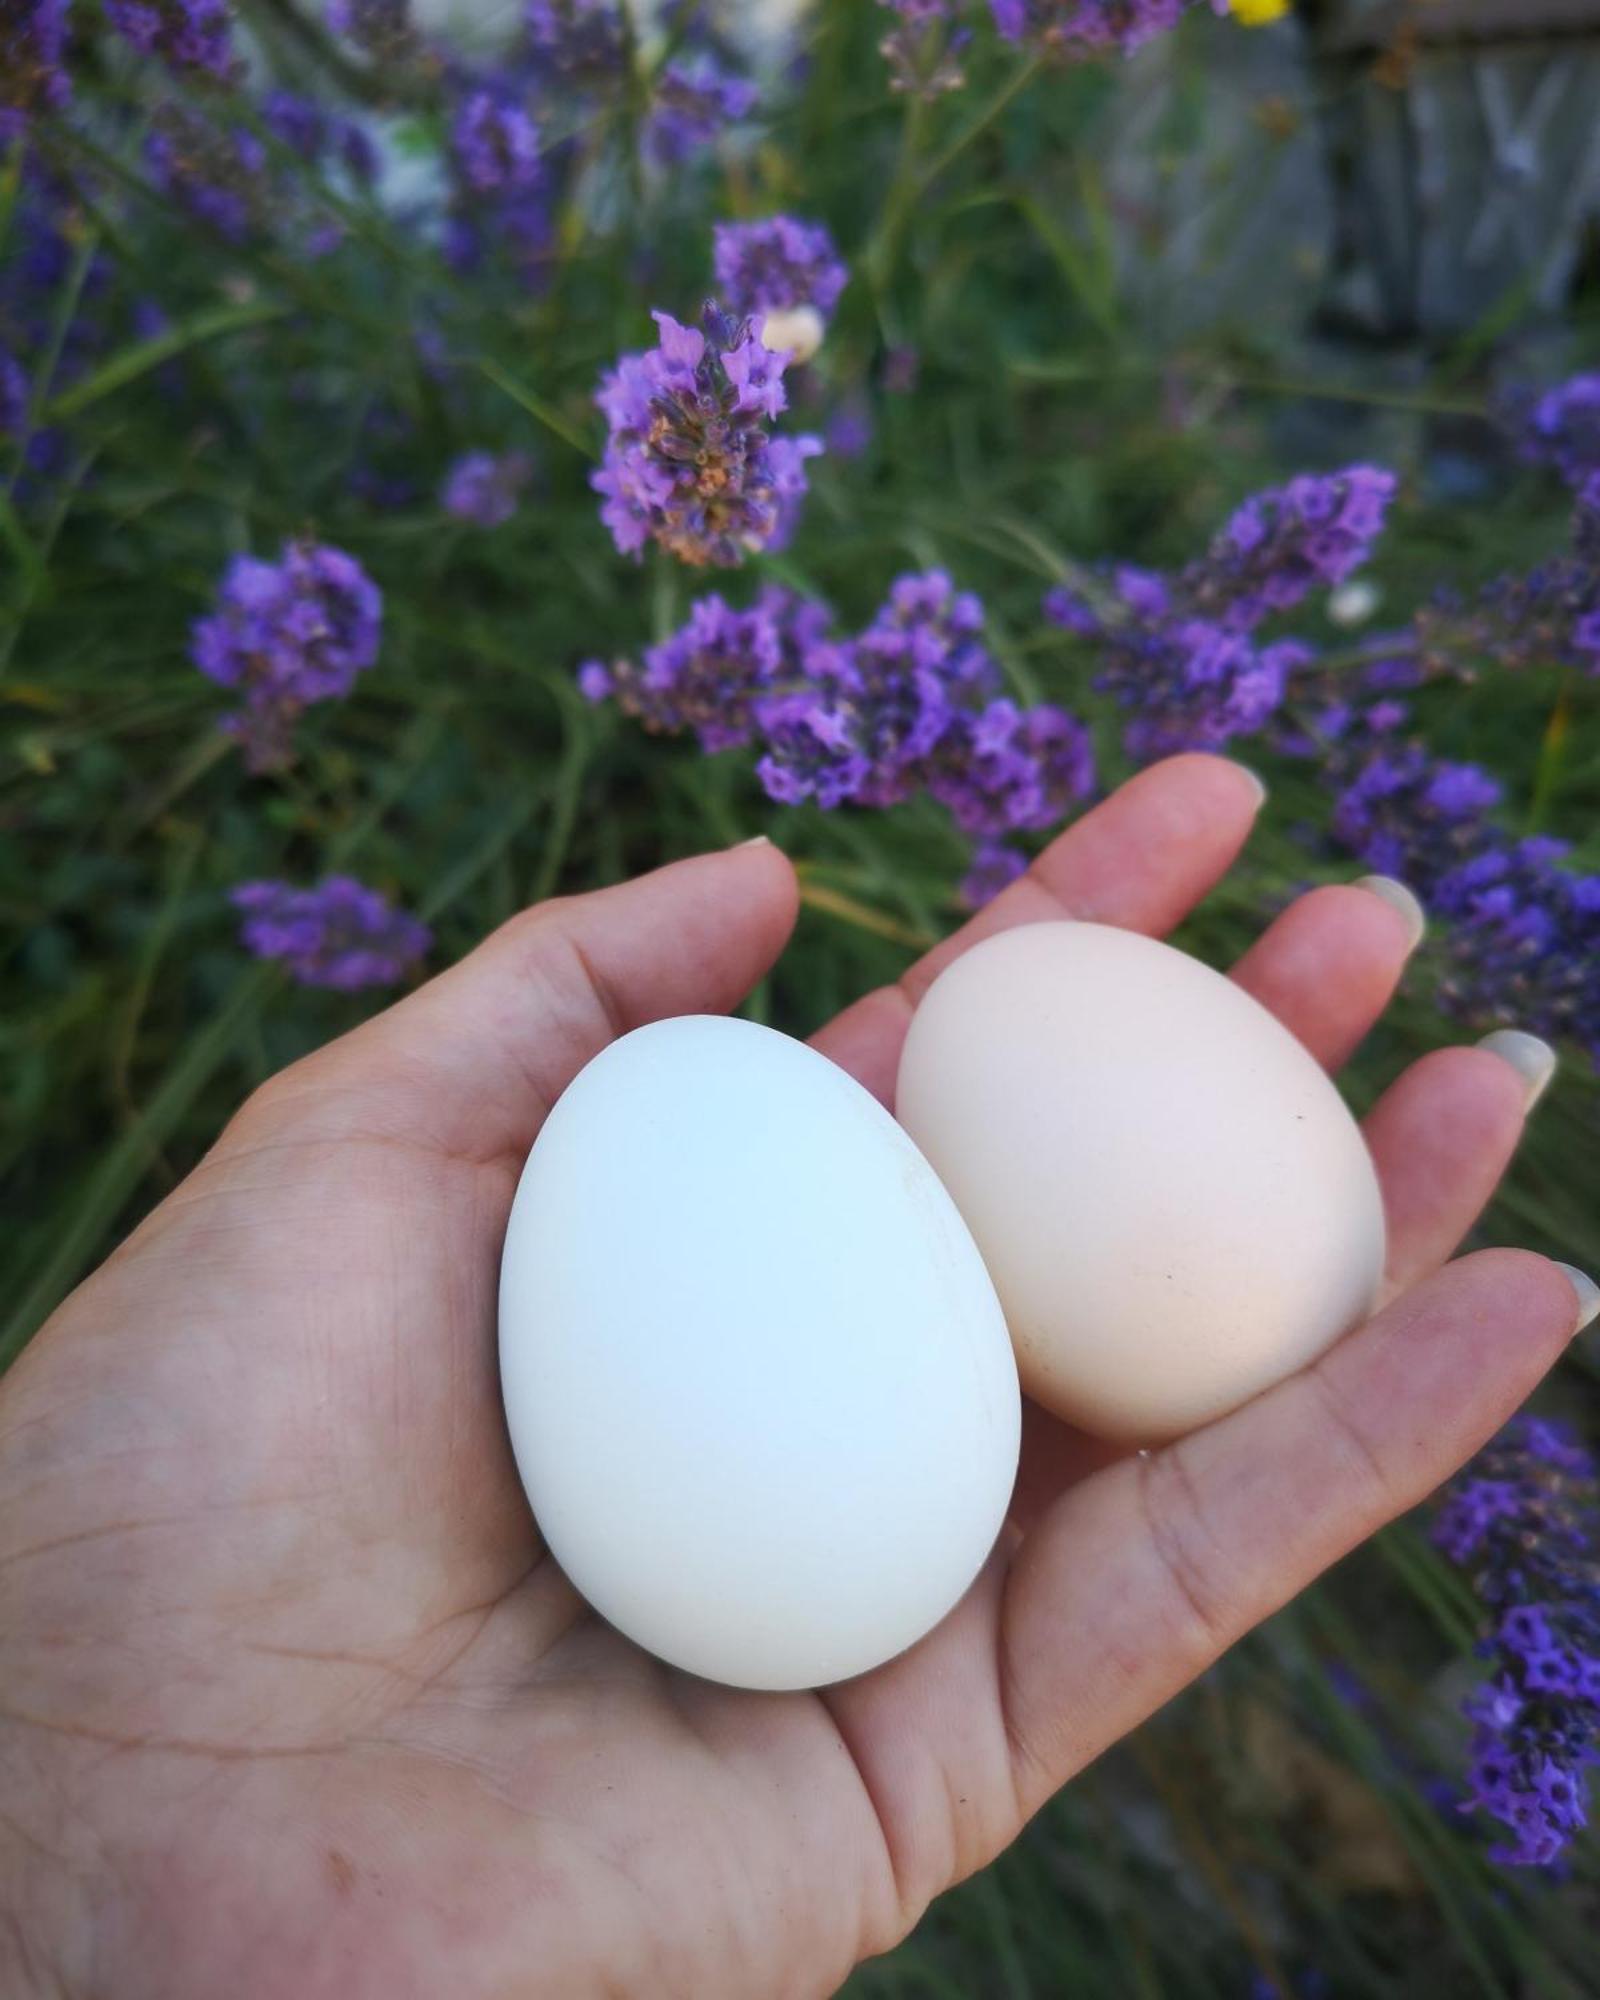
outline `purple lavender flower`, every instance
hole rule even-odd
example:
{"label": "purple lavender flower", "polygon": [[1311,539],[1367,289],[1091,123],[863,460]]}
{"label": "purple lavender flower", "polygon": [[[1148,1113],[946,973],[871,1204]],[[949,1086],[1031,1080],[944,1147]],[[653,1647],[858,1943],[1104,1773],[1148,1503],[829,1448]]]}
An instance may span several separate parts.
{"label": "purple lavender flower", "polygon": [[223,727],[241,741],[251,770],[269,769],[287,760],[291,730],[301,711],[310,704],[347,694],[355,679],[377,657],[382,605],[380,592],[354,558],[331,546],[304,542],[287,544],[275,564],[247,556],[235,557],[224,576],[214,610],[194,625],[191,654],[200,671],[221,686],[242,690],[244,706],[224,719]]}
{"label": "purple lavender flower", "polygon": [[1533,462],[1552,466],[1575,488],[1581,488],[1592,475],[1600,474],[1600,372],[1579,375],[1539,397],[1527,413],[1521,440],[1524,456]]}
{"label": "purple lavender flower", "polygon": [[1334,800],[1333,833],[1374,871],[1413,882],[1424,890],[1475,851],[1485,836],[1488,816],[1502,796],[1498,782],[1477,766],[1435,761],[1419,743],[1407,742],[1377,748],[1361,762]]}
{"label": "purple lavender flower", "polygon": [[231,11],[225,0],[105,0],[105,14],[114,30],[144,54],[156,56],[175,72],[200,72],[217,78],[231,79],[238,68],[231,41]]}
{"label": "purple lavender flower", "polygon": [[19,363],[4,347],[0,345],[0,438],[19,438],[25,430],[30,397],[28,377]]}
{"label": "purple lavender flower", "polygon": [[454,116],[451,133],[452,156],[459,179],[477,196],[524,191],[536,185],[543,174],[538,128],[520,107],[488,90],[476,90],[464,98]]}
{"label": "purple lavender flower", "polygon": [[18,136],[29,117],[63,107],[70,95],[70,84],[63,62],[66,33],[66,0],[12,0],[0,22],[0,143]]}
{"label": "purple lavender flower", "polygon": [[1206,556],[1183,575],[1181,588],[1195,608],[1238,630],[1251,630],[1266,616],[1293,608],[1315,590],[1335,587],[1366,562],[1381,531],[1397,484],[1392,474],[1379,468],[1357,465],[1331,475],[1301,475],[1283,487],[1253,496],[1235,512]]}
{"label": "purple lavender flower", "polygon": [[519,499],[533,472],[532,462],[522,452],[512,451],[498,455],[484,450],[474,450],[459,457],[448,470],[441,494],[441,504],[446,512],[463,521],[487,529],[502,525],[514,515]]}
{"label": "purple lavender flower", "polygon": [[431,932],[421,921],[394,908],[381,893],[347,876],[334,876],[312,889],[297,889],[283,881],[257,881],[238,885],[229,898],[244,918],[240,934],[247,949],[260,958],[282,961],[298,984],[347,991],[394,984],[407,976],[431,945]]}
{"label": "purple lavender flower", "polygon": [[1443,594],[1416,617],[1418,645],[1425,662],[1435,672],[1452,671],[1470,679],[1475,663],[1484,660],[1505,672],[1565,666],[1590,674],[1600,673],[1600,476],[1580,488],[1575,503],[1570,551],[1520,574],[1509,574],[1490,583],[1471,604]]}
{"label": "purple lavender flower", "polygon": [[[947,807],[962,829],[993,849],[1005,835],[1053,826],[1092,790],[1094,772],[1089,737],[1076,720],[1048,704],[1024,710],[1001,695],[999,670],[981,640],[982,607],[940,571],[900,577],[871,625],[853,639],[833,633],[825,609],[768,588],[747,612],[733,611],[719,596],[700,599],[683,631],[646,654],[642,664],[587,662],[579,674],[580,689],[589,700],[611,699],[654,731],[692,730],[707,751],[752,745],[757,751],[756,775],[769,796],[781,803],[888,807],[925,791]],[[1007,865],[985,850],[985,876]]]}
{"label": "purple lavender flower", "polygon": [[718,291],[732,312],[741,314],[787,312],[808,306],[826,323],[850,275],[825,227],[782,214],[756,222],[716,224],[714,235],[714,267]]}
{"label": "purple lavender flower", "polygon": [[1282,704],[1292,676],[1311,661],[1310,651],[1291,639],[1261,647],[1246,633],[1188,613],[1162,577],[1126,566],[1117,572],[1112,594],[1122,608],[1102,613],[1076,592],[1056,588],[1044,599],[1045,616],[1066,631],[1096,643],[1098,663],[1092,683],[1131,713],[1123,736],[1128,753],[1142,763],[1187,749],[1219,750],[1235,738],[1260,731]]}
{"label": "purple lavender flower", "polygon": [[627,48],[627,29],[618,0],[528,0],[524,21],[531,50],[564,77],[582,81],[613,77],[622,70]]}
{"label": "purple lavender flower", "polygon": [[1587,1769],[1600,1761],[1600,1470],[1592,1456],[1558,1425],[1526,1415],[1514,1420],[1455,1482],[1434,1524],[1434,1540],[1451,1561],[1466,1570],[1485,1609],[1487,1629],[1480,1651],[1492,1662],[1489,1678],[1466,1705],[1474,1727],[1468,1805],[1498,1819],[1512,1837],[1493,1849],[1493,1858],[1509,1865],[1545,1865],[1555,1860],[1586,1823]]}
{"label": "purple lavender flower", "polygon": [[182,208],[232,242],[243,242],[264,226],[270,206],[265,150],[253,133],[225,126],[189,107],[172,102],[158,109],[146,145],[146,159],[157,182]]}
{"label": "purple lavender flower", "polygon": [[790,523],[806,485],[803,460],[822,448],[817,438],[772,439],[763,425],[786,407],[782,376],[787,357],[767,350],[761,339],[761,321],[732,318],[711,301],[702,314],[702,330],[682,326],[668,314],[655,313],[661,342],[647,353],[624,355],[602,381],[596,400],[610,427],[605,458],[590,482],[603,497],[601,515],[621,552],[636,555],[651,538],[688,565],[735,566],[751,551],[772,545]]}
{"label": "purple lavender flower", "polygon": [[1515,840],[1504,834],[1493,817],[1502,793],[1497,781],[1478,766],[1437,760],[1421,742],[1403,737],[1404,704],[1382,699],[1343,710],[1335,730],[1309,746],[1336,790],[1331,831],[1371,868],[1409,881],[1445,924],[1433,950],[1440,967],[1438,997],[1449,1011],[1477,1027],[1509,1023],[1554,1040],[1576,1038],[1600,1061],[1600,878],[1571,871],[1564,844],[1542,838]]}
{"label": "purple lavender flower", "polygon": [[970,908],[982,908],[1027,869],[1027,858],[1021,851],[1001,842],[984,840],[974,848],[968,872],[963,879],[958,892],[962,901]]}
{"label": "purple lavender flower", "polygon": [[[1154,37],[1175,27],[1191,0],[989,0],[996,28],[1004,39],[1029,45],[1042,53],[1070,60],[1115,50],[1127,54]],[[1227,12],[1228,0],[1212,0],[1214,12]]]}
{"label": "purple lavender flower", "polygon": [[354,181],[369,182],[376,174],[377,156],[371,139],[360,126],[338,115],[316,100],[284,88],[274,88],[262,98],[259,114],[276,138],[308,165],[320,166],[331,158],[339,160]]}
{"label": "purple lavender flower", "polygon": [[715,142],[723,128],[748,116],[759,100],[755,84],[724,69],[710,53],[701,51],[692,56],[668,61],[657,76],[644,140],[646,151],[660,166],[678,165]]}
{"label": "purple lavender flower", "polygon": [[1265,618],[1297,606],[1313,589],[1338,584],[1367,558],[1395,487],[1391,474],[1360,465],[1332,475],[1307,475],[1255,496],[1238,508],[1203,558],[1171,576],[1123,564],[1112,572],[1095,598],[1058,588],[1044,599],[1045,616],[1078,638],[1094,642],[1100,659],[1093,683],[1131,712],[1124,739],[1129,753],[1141,762],[1186,749],[1219,750],[1235,738],[1260,731],[1281,708],[1293,680],[1311,669],[1310,650],[1291,639],[1262,646],[1252,635]]}
{"label": "purple lavender flower", "polygon": [[693,731],[707,752],[739,746],[750,741],[756,697],[778,681],[785,663],[779,620],[782,601],[768,594],[749,611],[735,611],[716,593],[697,600],[685,625],[668,639],[647,650],[639,668],[624,660],[608,668],[593,660],[580,669],[579,688],[588,700],[614,699],[620,708],[654,732]]}

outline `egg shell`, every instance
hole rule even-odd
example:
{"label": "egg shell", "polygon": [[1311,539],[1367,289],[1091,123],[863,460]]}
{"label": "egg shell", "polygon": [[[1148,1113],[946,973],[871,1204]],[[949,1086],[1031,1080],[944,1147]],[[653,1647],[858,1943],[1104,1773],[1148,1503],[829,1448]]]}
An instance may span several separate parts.
{"label": "egg shell", "polygon": [[1313,1359],[1371,1309],[1384,1265],[1385,1231],[1379,1183],[1361,1133],[1330,1080],[1288,1030],[1237,985],[1182,952],[1128,931],[1073,921],[1018,927],[981,942],[947,967],[922,998],[903,1048],[896,1113],[952,1193],[983,1254],[1009,1320],[1024,1391],[1057,1415],[1110,1440],[1146,1444],[1179,1434],[1231,1409]]}
{"label": "egg shell", "polygon": [[1021,1394],[997,1297],[968,1231],[937,1177],[886,1111],[842,1070],[798,1041],[742,1020],[676,1017],[629,1033],[590,1062],[558,1101],[529,1156],[511,1213],[500,1280],[500,1360],[507,1419],[519,1470],[547,1545],[579,1592],[615,1627],[662,1659],[710,1679],[759,1690],[818,1686],[863,1672],[913,1644],[951,1609],[980,1570],[1004,1518],[1018,1458]]}

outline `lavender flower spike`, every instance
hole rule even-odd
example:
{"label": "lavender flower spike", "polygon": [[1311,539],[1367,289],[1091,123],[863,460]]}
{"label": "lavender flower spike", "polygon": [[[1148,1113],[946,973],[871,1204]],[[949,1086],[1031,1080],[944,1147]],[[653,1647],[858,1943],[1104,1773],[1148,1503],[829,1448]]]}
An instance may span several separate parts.
{"label": "lavender flower spike", "polygon": [[524,20],[531,50],[565,77],[584,80],[608,78],[621,70],[627,46],[626,27],[618,0],[528,0]]}
{"label": "lavender flower spike", "polygon": [[231,10],[224,0],[105,0],[106,16],[116,32],[142,52],[159,57],[173,72],[199,72],[223,79],[231,79],[237,66],[231,39]]}
{"label": "lavender flower spike", "polygon": [[70,84],[63,63],[66,32],[66,0],[12,0],[0,22],[0,142],[6,142],[20,132],[28,116],[61,108],[70,96]]}
{"label": "lavender flower spike", "polygon": [[1492,1850],[1492,1858],[1509,1865],[1545,1865],[1555,1860],[1586,1824],[1587,1770],[1600,1761],[1600,1465],[1559,1426],[1523,1415],[1484,1450],[1452,1489],[1434,1525],[1433,1539],[1451,1561],[1466,1570],[1485,1609],[1487,1630],[1481,1650],[1492,1663],[1490,1677],[1466,1705],[1474,1727],[1469,1804],[1499,1820],[1511,1837]]}
{"label": "lavender flower spike", "polygon": [[347,991],[394,984],[406,976],[429,948],[432,933],[419,920],[393,908],[382,894],[349,877],[335,875],[313,889],[299,889],[280,881],[257,881],[238,885],[229,898],[244,918],[240,935],[247,949],[260,958],[282,962],[298,984]]}
{"label": "lavender flower spike", "polygon": [[766,349],[760,319],[735,319],[710,301],[696,330],[658,311],[659,345],[648,353],[624,355],[603,380],[596,397],[611,432],[602,465],[590,482],[603,497],[601,516],[622,553],[637,554],[651,538],[689,565],[736,566],[748,552],[775,545],[806,486],[802,458],[822,449],[817,438],[770,439],[765,425],[786,407],[782,376],[788,356]]}
{"label": "lavender flower spike", "polygon": [[244,705],[224,719],[223,727],[242,742],[251,769],[266,770],[287,760],[293,724],[307,705],[347,694],[358,673],[371,665],[377,655],[381,614],[381,593],[354,558],[336,548],[309,543],[287,544],[276,564],[238,555],[226,571],[214,610],[194,626],[191,657],[201,672],[220,685],[241,691]]}
{"label": "lavender flower spike", "polygon": [[[1072,60],[1112,51],[1130,54],[1145,42],[1175,27],[1191,0],[989,0],[996,28],[1004,39],[1024,44],[1042,53]],[[1213,12],[1226,13],[1228,0],[1212,0]]]}
{"label": "lavender flower spike", "polygon": [[714,233],[714,268],[719,292],[731,311],[744,314],[787,312],[807,306],[826,322],[849,278],[827,228],[782,214],[754,222],[717,224]]}
{"label": "lavender flower spike", "polygon": [[1600,372],[1575,376],[1537,399],[1528,415],[1522,441],[1524,455],[1533,462],[1551,465],[1577,490],[1593,475],[1600,474]]}
{"label": "lavender flower spike", "polygon": [[1366,562],[1381,530],[1397,484],[1392,474],[1380,468],[1358,465],[1331,475],[1303,475],[1246,501],[1226,524],[1205,558],[1186,573],[1183,582],[1193,604],[1236,630],[1250,630],[1266,616],[1293,608],[1315,590],[1333,588]]}
{"label": "lavender flower spike", "polygon": [[758,94],[754,84],[723,69],[707,52],[691,58],[668,61],[658,76],[645,135],[645,149],[660,166],[679,165],[712,144],[724,127],[747,117],[756,105]]}
{"label": "lavender flower spike", "polygon": [[459,520],[487,529],[500,526],[514,515],[522,492],[532,475],[533,465],[524,453],[513,451],[497,455],[481,449],[464,454],[449,467],[440,497],[444,510]]}

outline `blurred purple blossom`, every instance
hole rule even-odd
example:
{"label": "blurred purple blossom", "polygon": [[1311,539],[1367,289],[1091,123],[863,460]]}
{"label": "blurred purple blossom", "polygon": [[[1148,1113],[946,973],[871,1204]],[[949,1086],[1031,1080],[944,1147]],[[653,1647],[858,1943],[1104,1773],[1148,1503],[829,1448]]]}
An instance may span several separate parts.
{"label": "blurred purple blossom", "polygon": [[395,909],[381,893],[347,876],[332,876],[315,888],[299,889],[279,880],[243,883],[232,891],[230,899],[243,918],[241,936],[246,948],[258,957],[283,962],[298,984],[348,991],[393,984],[406,977],[429,948],[432,933],[418,919]]}
{"label": "blurred purple blossom", "polygon": [[1309,747],[1334,793],[1332,833],[1371,868],[1408,882],[1444,923],[1433,950],[1439,966],[1438,997],[1449,1011],[1478,1027],[1507,1023],[1554,1040],[1574,1038],[1600,1063],[1600,877],[1571,870],[1565,844],[1544,838],[1512,839],[1493,817],[1503,795],[1499,781],[1479,766],[1436,758],[1417,737],[1405,735],[1406,706],[1384,696],[1339,715]]}
{"label": "blurred purple blossom", "polygon": [[1533,400],[1522,419],[1520,440],[1525,456],[1532,462],[1553,466],[1575,489],[1600,472],[1600,372],[1578,375]]}
{"label": "blurred purple blossom", "polygon": [[0,347],[0,438],[20,438],[25,428],[30,397],[28,377],[20,364],[4,347]]}
{"label": "blurred purple blossom", "polygon": [[448,469],[441,493],[441,504],[446,512],[460,520],[488,530],[501,525],[512,517],[533,470],[531,459],[517,450],[496,454],[483,449],[464,453]]}
{"label": "blurred purple blossom", "polygon": [[540,139],[535,123],[520,106],[487,89],[477,89],[465,96],[455,111],[451,129],[451,153],[460,181],[477,196],[529,190],[539,182],[542,173]]}
{"label": "blurred purple blossom", "polygon": [[104,0],[106,17],[115,31],[143,53],[158,57],[174,72],[198,71],[220,79],[232,79],[238,66],[231,39],[231,10],[226,0]]}
{"label": "blurred purple blossom", "polygon": [[4,17],[0,19],[0,143],[17,136],[29,116],[62,108],[70,97],[70,84],[63,62],[67,21],[66,0],[7,0]]}
{"label": "blurred purple blossom", "polygon": [[[1194,0],[989,0],[997,31],[1007,40],[1026,44],[1044,54],[1076,59],[1109,51],[1130,53],[1145,42],[1175,27]],[[1230,0],[1211,0],[1213,12],[1226,13]]]}
{"label": "blurred purple blossom", "polygon": [[281,87],[269,91],[260,102],[261,118],[278,139],[308,165],[320,166],[338,160],[352,179],[360,184],[372,181],[379,165],[374,144],[363,127],[317,101]]}
{"label": "blurred purple blossom", "polygon": [[1252,631],[1265,617],[1294,608],[1314,591],[1332,589],[1365,564],[1382,529],[1397,484],[1393,474],[1374,466],[1356,465],[1330,475],[1307,474],[1247,499],[1232,516],[1203,558],[1184,573],[1179,590],[1195,608],[1235,630]]}
{"label": "blurred purple blossom", "polygon": [[470,78],[461,83],[451,118],[449,155],[453,192],[446,230],[446,255],[455,270],[475,270],[495,252],[510,253],[532,279],[550,244],[552,190],[541,130],[522,103],[504,87],[489,88]]}
{"label": "blurred purple blossom", "polygon": [[330,545],[288,543],[275,563],[244,555],[234,557],[223,578],[213,611],[194,625],[191,650],[195,665],[213,682],[242,693],[243,706],[224,719],[224,728],[241,741],[251,770],[269,769],[287,760],[293,723],[309,704],[346,695],[356,678],[377,657],[382,609],[381,593],[354,558]]}
{"label": "blurred purple blossom", "polygon": [[1470,1805],[1498,1819],[1512,1837],[1494,1850],[1494,1858],[1510,1865],[1545,1865],[1557,1859],[1586,1824],[1587,1770],[1600,1760],[1600,1470],[1592,1454],[1559,1426],[1525,1414],[1514,1420],[1469,1466],[1451,1488],[1434,1524],[1433,1538],[1448,1559],[1466,1571],[1485,1610],[1488,1627],[1480,1651],[1491,1663],[1490,1677],[1466,1704],[1475,1728],[1469,1777]]}
{"label": "blurred purple blossom", "polygon": [[740,314],[769,313],[809,306],[826,322],[848,280],[848,269],[839,258],[829,231],[822,225],[779,214],[759,221],[717,224],[714,233],[714,271],[719,294],[730,311]]}
{"label": "blurred purple blossom", "polygon": [[1600,674],[1600,477],[1599,473],[1577,491],[1569,551],[1522,573],[1512,573],[1493,581],[1470,603],[1445,592],[1418,614],[1416,624],[1419,653],[1436,670],[1451,670],[1470,677],[1480,662],[1508,672],[1566,666],[1588,674]]}
{"label": "blurred purple blossom", "polygon": [[1357,466],[1329,475],[1306,475],[1250,498],[1238,508],[1202,558],[1172,575],[1123,564],[1096,578],[1093,592],[1058,586],[1044,600],[1046,618],[1095,647],[1094,685],[1130,712],[1124,738],[1129,754],[1142,762],[1187,749],[1219,750],[1235,738],[1260,732],[1279,711],[1294,679],[1312,664],[1311,650],[1293,639],[1259,644],[1255,629],[1268,618],[1296,607],[1314,590],[1335,587],[1365,561],[1380,530],[1395,485],[1391,475],[1373,467]]}
{"label": "blurred purple blossom", "polygon": [[622,553],[637,554],[651,538],[688,565],[736,566],[753,550],[781,545],[806,486],[803,461],[823,448],[815,437],[773,438],[764,425],[785,409],[784,358],[763,346],[760,319],[736,319],[709,302],[698,330],[657,312],[660,342],[649,352],[623,355],[603,379],[595,399],[607,421],[609,434],[604,460],[590,482],[603,497],[601,516]]}
{"label": "blurred purple blossom", "polygon": [[528,41],[532,51],[566,79],[590,80],[620,73],[627,47],[627,29],[619,0],[527,0],[525,23]]}
{"label": "blurred purple blossom", "polygon": [[750,115],[759,98],[754,83],[729,71],[706,50],[666,62],[656,79],[644,139],[645,149],[657,163],[666,166],[680,164],[715,142],[724,128]]}
{"label": "blurred purple blossom", "polygon": [[156,182],[179,206],[232,242],[244,242],[265,225],[270,206],[265,150],[256,135],[242,128],[227,126],[188,106],[169,101],[157,110],[146,145],[146,158]]}
{"label": "blurred purple blossom", "polygon": [[1001,842],[984,840],[974,848],[969,868],[960,886],[959,893],[962,901],[972,908],[980,908],[1025,872],[1028,860],[1022,852]]}

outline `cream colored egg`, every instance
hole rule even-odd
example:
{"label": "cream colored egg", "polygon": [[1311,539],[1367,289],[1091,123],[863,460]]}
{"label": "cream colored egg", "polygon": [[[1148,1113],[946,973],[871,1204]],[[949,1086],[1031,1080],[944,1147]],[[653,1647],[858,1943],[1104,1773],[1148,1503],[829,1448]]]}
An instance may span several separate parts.
{"label": "cream colored egg", "polygon": [[1021,1411],[1016,1369],[995,1290],[954,1204],[901,1128],[855,1080],[804,1044],[742,1020],[688,1016],[628,1033],[585,1067],[555,1106],[528,1159],[510,1218],[500,1281],[500,1360],[510,1438],[532,1507],[553,1554],[592,1607],[661,1659],[722,1682],[763,1690],[820,1686],[878,1665],[922,1637],[967,1590],[998,1534],[1016,1473]]}
{"label": "cream colored egg", "polygon": [[956,959],[929,988],[913,1019],[899,1071],[896,1114],[953,1195],[983,1254],[1007,1315],[1024,1391],[1055,1413],[1106,1438],[1143,1444],[1181,1433],[1231,1409],[1317,1356],[1371,1309],[1384,1264],[1385,1236],[1379,1184],[1361,1133],[1329,1078],[1290,1033],[1238,986],[1182,952],[1129,932],[1086,923],[1046,923],[997,934]]}

